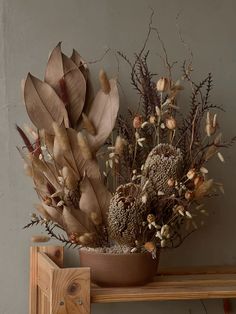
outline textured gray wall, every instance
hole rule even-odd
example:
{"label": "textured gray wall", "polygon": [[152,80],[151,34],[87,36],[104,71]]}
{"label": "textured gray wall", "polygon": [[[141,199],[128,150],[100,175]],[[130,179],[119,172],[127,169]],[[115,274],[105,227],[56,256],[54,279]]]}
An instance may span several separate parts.
{"label": "textured gray wall", "polygon": [[[34,74],[42,77],[48,53],[58,41],[63,41],[67,53],[74,46],[89,60],[100,57],[108,47],[125,51],[129,55],[141,47],[146,33],[151,7],[156,11],[154,22],[159,28],[164,39],[171,58],[182,61],[187,53],[179,40],[176,28],[176,14],[181,13],[180,23],[184,37],[194,52],[196,76],[212,71],[215,81],[214,101],[224,105],[227,112],[222,123],[226,136],[236,132],[235,123],[236,108],[235,104],[236,58],[236,49],[235,36],[236,22],[235,18],[236,4],[235,0],[76,0],[0,0],[0,115],[1,173],[0,194],[1,198],[0,243],[1,252],[0,257],[0,314],[26,314],[28,306],[28,287],[30,232],[20,230],[28,218],[33,204],[36,198],[28,178],[24,177],[21,161],[14,147],[20,142],[14,128],[14,122],[21,123],[27,120],[20,93],[20,81],[29,70]],[[179,249],[163,254],[161,263],[169,265],[236,264],[235,235],[236,237],[235,186],[236,169],[235,165],[236,147],[225,153],[227,163],[223,166],[216,160],[211,169],[217,169],[216,178],[224,181],[226,193],[224,197],[210,203],[212,215],[209,219],[207,226],[191,237]],[[200,301],[186,302],[154,302],[146,303],[93,305],[93,313],[150,313],[189,313],[196,314],[205,313]],[[128,84],[128,68],[121,63],[120,78],[129,104],[135,104],[135,99]],[[111,76],[117,72],[115,57],[111,54],[99,64],[95,64],[91,70],[94,74],[102,65]],[[150,46],[153,50],[152,65],[155,72],[159,72],[163,68],[159,59],[155,54],[160,52],[160,46],[153,36]],[[221,301],[206,301],[209,314],[223,313]]]}

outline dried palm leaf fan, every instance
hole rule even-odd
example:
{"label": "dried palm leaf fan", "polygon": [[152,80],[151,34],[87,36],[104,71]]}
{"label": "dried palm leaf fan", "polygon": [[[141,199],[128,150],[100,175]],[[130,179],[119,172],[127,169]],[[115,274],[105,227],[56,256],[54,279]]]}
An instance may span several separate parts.
{"label": "dried palm leaf fan", "polygon": [[[103,182],[96,157],[96,153],[108,138],[114,127],[119,107],[119,96],[115,79],[108,80],[105,72],[101,72],[100,77],[101,88],[97,93],[91,103],[91,84],[87,65],[75,50],[70,58],[63,54],[60,42],[54,49],[50,55],[46,69],[45,78],[43,82],[29,73],[23,85],[23,91],[26,108],[29,116],[36,129],[26,128],[26,132],[18,126],[18,130],[27,148],[20,150],[28,172],[32,177],[40,202],[36,207],[48,232],[52,236],[57,237],[53,232],[54,225],[66,231],[68,238],[58,236],[65,242],[94,246],[102,245],[103,241],[106,241],[106,233],[105,229],[107,213],[111,195]],[[34,134],[34,142],[29,138]]]}

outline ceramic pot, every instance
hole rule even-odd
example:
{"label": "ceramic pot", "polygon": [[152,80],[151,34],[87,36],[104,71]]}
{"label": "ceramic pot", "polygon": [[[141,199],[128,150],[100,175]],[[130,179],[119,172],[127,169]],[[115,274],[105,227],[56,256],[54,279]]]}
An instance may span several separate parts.
{"label": "ceramic pot", "polygon": [[159,260],[159,256],[155,259],[153,259],[150,253],[141,253],[119,254],[102,253],[94,251],[90,251],[85,249],[80,249],[80,267],[91,267],[91,278],[92,282],[100,286],[118,287],[122,287],[143,285],[151,281],[156,274]]}

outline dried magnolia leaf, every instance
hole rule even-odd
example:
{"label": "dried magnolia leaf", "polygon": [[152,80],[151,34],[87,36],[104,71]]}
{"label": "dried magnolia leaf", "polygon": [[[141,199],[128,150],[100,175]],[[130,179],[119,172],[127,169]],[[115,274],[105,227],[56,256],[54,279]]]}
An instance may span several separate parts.
{"label": "dried magnolia leaf", "polygon": [[39,235],[34,235],[36,236],[32,236],[31,239],[32,242],[39,242],[37,243],[42,242],[46,242],[50,241],[50,237],[49,236]]}
{"label": "dried magnolia leaf", "polygon": [[106,94],[101,90],[98,92],[94,100],[88,115],[89,120],[91,121],[94,126],[96,130],[96,135],[94,136],[90,134],[87,135],[88,141],[92,151],[97,151],[104,143],[112,131],[114,127],[116,121],[117,115],[119,108],[119,97],[117,85],[115,79],[110,79],[110,85],[111,89],[109,94]]}
{"label": "dried magnolia leaf", "polygon": [[56,122],[59,126],[64,122],[66,126],[68,123],[68,116],[65,107],[63,103],[52,88],[48,84],[43,82],[30,74],[28,74],[25,84],[24,93],[25,104],[29,117],[35,126],[39,129],[43,129],[50,134],[53,134],[52,122]]}
{"label": "dried magnolia leaf", "polygon": [[86,82],[84,77],[81,71],[77,68],[76,68],[64,74],[65,86],[67,92],[68,100],[67,109],[70,122],[72,127],[75,128],[77,124],[84,106],[86,94]]}
{"label": "dried magnolia leaf", "polygon": [[105,223],[107,219],[107,212],[109,207],[111,196],[111,194],[105,186],[100,178],[90,178],[86,176],[81,184],[81,190],[82,192],[80,202],[80,209],[89,215],[93,212],[94,212],[98,215],[96,219],[102,219]]}
{"label": "dried magnolia leaf", "polygon": [[45,76],[45,82],[47,82],[56,92],[61,98],[62,94],[60,82],[60,80],[65,76],[63,75],[70,71],[77,68],[77,67],[72,60],[62,53],[61,48],[61,42],[58,43],[58,44],[53,50],[49,58],[46,69]]}
{"label": "dried magnolia leaf", "polygon": [[74,233],[82,234],[89,231],[79,220],[74,217],[72,211],[66,207],[65,208],[64,206],[62,215],[63,217],[65,231],[69,234],[76,232]]}

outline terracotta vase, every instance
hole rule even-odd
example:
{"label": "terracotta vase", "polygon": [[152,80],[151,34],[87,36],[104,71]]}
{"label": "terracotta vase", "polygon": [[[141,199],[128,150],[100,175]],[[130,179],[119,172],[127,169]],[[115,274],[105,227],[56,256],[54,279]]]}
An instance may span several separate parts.
{"label": "terracotta vase", "polygon": [[122,287],[143,285],[151,281],[156,274],[159,260],[159,256],[155,259],[153,259],[150,253],[141,253],[119,254],[100,253],[95,251],[90,251],[83,248],[80,252],[80,267],[91,267],[91,278],[92,282],[100,286],[113,287]]}

